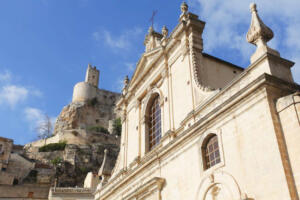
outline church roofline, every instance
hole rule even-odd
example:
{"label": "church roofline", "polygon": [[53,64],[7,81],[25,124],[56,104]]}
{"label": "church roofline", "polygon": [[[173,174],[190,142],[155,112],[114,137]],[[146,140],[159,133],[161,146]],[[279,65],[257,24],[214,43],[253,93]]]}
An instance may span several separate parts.
{"label": "church roofline", "polygon": [[[133,89],[131,88],[135,88],[137,84],[137,82],[143,78],[146,72],[144,73],[142,77],[136,77],[140,67],[144,62],[146,57],[156,51],[157,55],[158,54],[153,60],[151,63],[155,63],[161,56],[163,56],[164,52],[168,51],[173,48],[177,41],[176,38],[179,34],[183,32],[187,27],[192,26],[197,26],[197,24],[201,24],[201,26],[205,27],[205,22],[199,19],[197,15],[190,12],[188,12],[187,14],[186,12],[187,19],[183,20],[181,15],[180,19],[181,19],[174,29],[172,31],[169,36],[169,40],[168,40],[163,49],[161,46],[154,49],[148,52],[144,52],[141,56],[139,60],[136,65],[136,67],[131,80],[130,81],[128,85],[128,91],[132,91]],[[117,106],[118,105],[122,104],[122,99],[121,99],[117,102]],[[127,97],[130,98],[131,95]]]}
{"label": "church roofline", "polygon": [[219,58],[211,55],[207,53],[203,52],[202,55],[205,57],[213,59],[218,62],[225,63],[223,64],[230,65],[232,67],[236,68],[240,70],[244,70],[244,68],[229,62]]}

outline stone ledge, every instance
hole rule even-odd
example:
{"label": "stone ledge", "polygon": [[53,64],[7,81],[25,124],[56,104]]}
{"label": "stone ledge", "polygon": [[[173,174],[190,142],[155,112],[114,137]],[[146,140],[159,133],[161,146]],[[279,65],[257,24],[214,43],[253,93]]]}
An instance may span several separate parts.
{"label": "stone ledge", "polygon": [[52,192],[52,194],[68,193],[79,193],[92,194],[93,190],[90,188],[71,188],[55,187],[57,188],[52,187],[51,189],[50,187],[50,192]]}

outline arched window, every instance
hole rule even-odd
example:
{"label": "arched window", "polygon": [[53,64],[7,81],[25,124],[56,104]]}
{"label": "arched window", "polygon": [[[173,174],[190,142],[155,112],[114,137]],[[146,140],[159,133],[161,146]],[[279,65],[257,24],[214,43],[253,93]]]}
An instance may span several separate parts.
{"label": "arched window", "polygon": [[153,100],[151,105],[150,106],[148,111],[149,121],[148,127],[149,139],[148,137],[149,145],[149,151],[153,149],[157,144],[159,144],[161,137],[161,110],[159,100],[160,100],[159,96],[156,96]]}
{"label": "arched window", "polygon": [[212,135],[212,136],[208,138],[206,142],[204,142],[203,148],[202,150],[203,154],[204,168],[207,169],[217,164],[221,161],[219,148],[218,139],[217,135]]}

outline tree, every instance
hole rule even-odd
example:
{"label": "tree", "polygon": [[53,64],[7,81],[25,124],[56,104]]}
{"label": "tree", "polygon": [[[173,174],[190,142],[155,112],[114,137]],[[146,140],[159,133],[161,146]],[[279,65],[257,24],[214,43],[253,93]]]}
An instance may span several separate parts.
{"label": "tree", "polygon": [[121,135],[122,129],[122,125],[121,120],[122,119],[118,118],[114,120],[113,125],[113,133],[119,136]]}
{"label": "tree", "polygon": [[39,122],[36,128],[36,129],[38,136],[36,136],[40,139],[46,139],[52,136],[53,128],[53,124],[50,117],[46,114],[44,115],[44,119]]}

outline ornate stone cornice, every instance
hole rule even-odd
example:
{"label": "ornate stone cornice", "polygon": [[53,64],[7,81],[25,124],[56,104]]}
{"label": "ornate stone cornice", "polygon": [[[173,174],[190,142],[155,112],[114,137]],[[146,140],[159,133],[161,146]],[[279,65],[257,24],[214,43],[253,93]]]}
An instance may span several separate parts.
{"label": "ornate stone cornice", "polygon": [[165,178],[155,177],[148,181],[144,184],[140,186],[132,192],[123,198],[123,200],[128,200],[134,198],[134,197],[138,199],[142,198],[150,194],[152,194],[155,192],[160,192],[162,188],[165,183]]}

